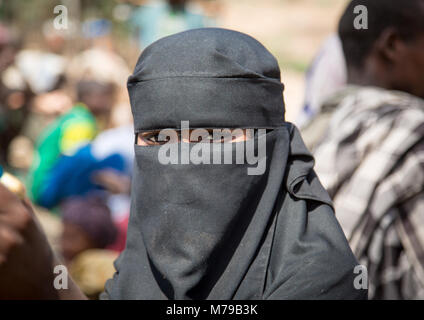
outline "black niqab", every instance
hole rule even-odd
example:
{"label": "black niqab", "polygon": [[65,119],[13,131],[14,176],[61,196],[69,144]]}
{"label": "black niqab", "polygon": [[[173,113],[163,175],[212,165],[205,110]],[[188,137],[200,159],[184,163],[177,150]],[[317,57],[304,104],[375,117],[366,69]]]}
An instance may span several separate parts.
{"label": "black niqab", "polygon": [[[120,299],[274,299],[353,298],[363,297],[367,293],[353,288],[353,269],[357,263],[334,216],[329,198],[313,171],[313,159],[305,147],[295,127],[284,120],[283,86],[277,61],[259,42],[244,34],[229,30],[209,28],[188,31],[161,39],[144,50],[128,83],[136,133],[146,131],[167,128],[179,129],[182,121],[190,121],[190,128],[269,128],[267,135],[254,137],[256,149],[261,139],[266,139],[266,171],[261,175],[247,175],[248,164],[160,164],[158,158],[159,146],[135,146],[135,160],[132,190],[132,206],[126,248],[116,263],[117,274],[107,284],[103,298]],[[237,143],[232,143],[232,153],[236,151]]]}

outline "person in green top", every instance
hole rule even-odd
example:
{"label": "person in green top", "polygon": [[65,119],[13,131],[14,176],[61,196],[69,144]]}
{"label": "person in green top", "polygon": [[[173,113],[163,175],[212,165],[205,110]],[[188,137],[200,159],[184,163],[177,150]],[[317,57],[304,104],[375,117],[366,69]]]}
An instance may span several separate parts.
{"label": "person in green top", "polygon": [[107,118],[113,102],[113,89],[112,85],[91,81],[82,81],[77,84],[77,97],[79,102],[69,111],[57,119],[43,131],[37,141],[34,159],[29,172],[27,183],[31,199],[37,204],[42,205],[42,201],[43,187],[49,176],[49,174],[57,162],[61,155],[72,155],[81,146],[93,140],[98,131],[98,126],[97,122],[101,119]]}

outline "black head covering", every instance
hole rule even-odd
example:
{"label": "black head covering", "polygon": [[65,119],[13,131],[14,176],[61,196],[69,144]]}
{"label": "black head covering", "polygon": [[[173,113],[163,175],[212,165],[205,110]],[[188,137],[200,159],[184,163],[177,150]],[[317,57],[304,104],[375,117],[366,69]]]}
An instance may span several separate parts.
{"label": "black head covering", "polygon": [[[255,138],[256,149],[260,139],[266,140],[266,171],[261,175],[247,175],[248,163],[219,165],[209,164],[161,165],[158,160],[159,146],[135,146],[135,162],[132,190],[132,205],[126,249],[116,263],[117,274],[107,284],[103,298],[124,299],[219,299],[306,298],[354,298],[362,295],[353,286],[353,271],[356,261],[334,216],[330,199],[313,172],[313,160],[294,127],[284,121],[283,86],[277,61],[259,42],[244,34],[229,30],[209,28],[192,30],[161,39],[146,49],[140,57],[128,84],[136,132],[165,128],[180,128],[181,120],[190,120],[190,128],[272,128],[265,136]],[[232,143],[232,152],[236,151],[237,143]]]}
{"label": "black head covering", "polygon": [[181,120],[189,120],[191,127],[207,128],[212,127],[236,128],[251,127],[280,127],[284,120],[284,104],[282,98],[283,86],[280,81],[280,73],[277,61],[258,41],[244,34],[222,29],[197,29],[161,39],[144,50],[138,61],[133,74],[129,79],[128,84],[136,131],[166,128],[179,128]]}

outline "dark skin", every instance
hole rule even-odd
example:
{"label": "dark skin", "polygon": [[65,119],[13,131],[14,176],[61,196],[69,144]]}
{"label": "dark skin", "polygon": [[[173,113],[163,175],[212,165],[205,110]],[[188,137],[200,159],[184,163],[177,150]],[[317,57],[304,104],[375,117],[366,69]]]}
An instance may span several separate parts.
{"label": "dark skin", "polygon": [[[398,90],[406,92],[424,99],[424,32],[418,33],[411,39],[404,39],[395,28],[386,28],[382,33],[375,43],[371,51],[366,58],[362,68],[348,67],[348,83],[365,86],[375,86],[391,90]],[[421,13],[424,20],[424,7]]]}
{"label": "dark skin", "polygon": [[0,209],[0,299],[87,299],[80,290],[69,277],[68,281],[68,289],[56,290],[53,285],[56,274],[53,271],[56,265],[63,264],[54,254],[43,232],[42,232],[31,205],[28,199],[22,200],[0,183],[0,202],[2,205]]}

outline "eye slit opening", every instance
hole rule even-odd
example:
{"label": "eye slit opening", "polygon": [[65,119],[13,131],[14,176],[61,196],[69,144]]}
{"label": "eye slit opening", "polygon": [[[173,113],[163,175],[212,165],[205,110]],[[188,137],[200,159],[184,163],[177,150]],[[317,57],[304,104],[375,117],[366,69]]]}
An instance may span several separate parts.
{"label": "eye slit opening", "polygon": [[169,137],[165,137],[165,140],[161,141],[159,139],[160,130],[155,130],[155,131],[143,132],[136,133],[136,145],[145,146],[151,146],[164,144],[168,142],[169,141]]}
{"label": "eye slit opening", "polygon": [[[189,134],[189,141],[183,141],[186,139],[182,139],[182,132],[179,128],[175,130],[178,138],[178,142],[182,141],[192,143],[230,143],[242,141],[246,141],[252,139],[259,134],[259,128],[221,128],[209,128],[205,129],[208,133],[207,137],[204,138],[201,136],[196,135],[192,141],[192,133],[194,129],[190,129]],[[159,135],[162,130],[153,130],[155,131],[138,132],[135,136],[135,144],[142,146],[152,146],[165,144],[171,141],[170,136],[166,135],[164,140],[159,141]],[[225,133],[214,135],[214,130],[223,130],[225,129],[230,130],[230,135],[231,139],[229,141]],[[234,136],[234,130],[241,130],[243,134],[239,134],[236,136]],[[265,134],[271,133],[274,129],[265,128]]]}

